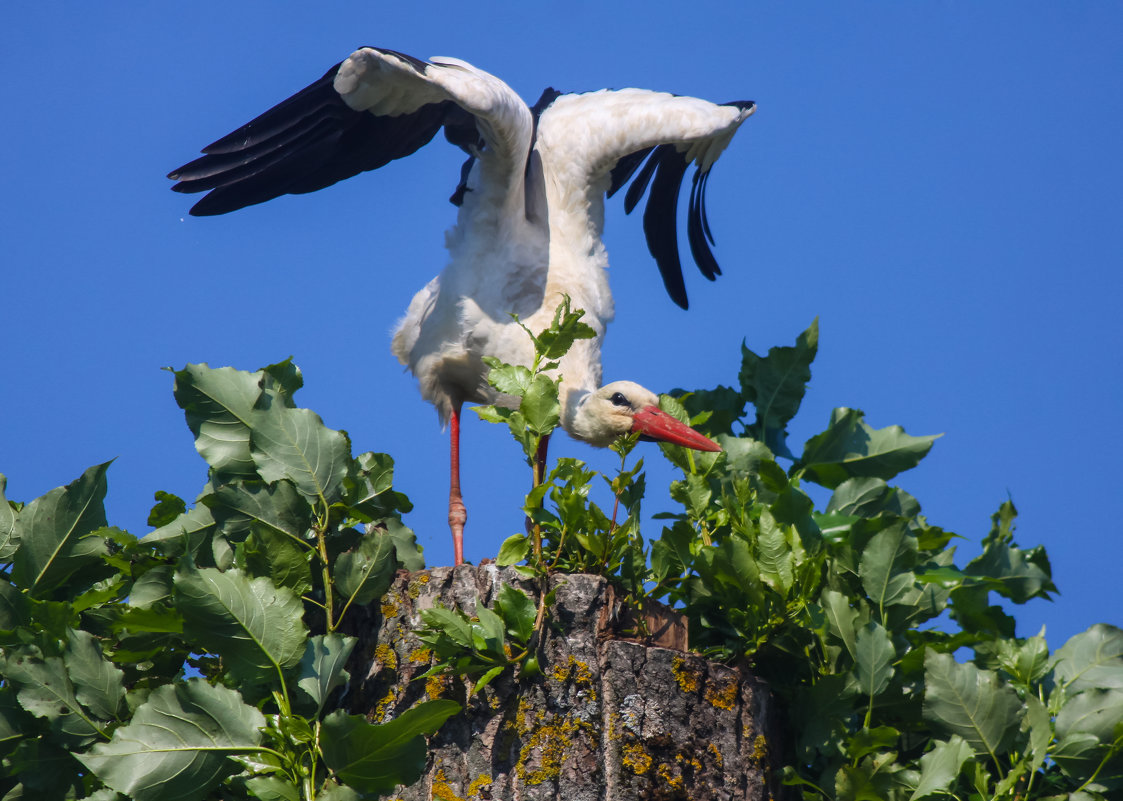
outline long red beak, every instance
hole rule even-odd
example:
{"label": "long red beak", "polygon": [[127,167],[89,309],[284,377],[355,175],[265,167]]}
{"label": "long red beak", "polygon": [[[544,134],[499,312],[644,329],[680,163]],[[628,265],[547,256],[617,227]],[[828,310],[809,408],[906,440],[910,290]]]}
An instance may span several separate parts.
{"label": "long red beak", "polygon": [[668,442],[696,450],[716,452],[723,450],[718,444],[654,406],[648,406],[635,413],[632,430],[652,439]]}

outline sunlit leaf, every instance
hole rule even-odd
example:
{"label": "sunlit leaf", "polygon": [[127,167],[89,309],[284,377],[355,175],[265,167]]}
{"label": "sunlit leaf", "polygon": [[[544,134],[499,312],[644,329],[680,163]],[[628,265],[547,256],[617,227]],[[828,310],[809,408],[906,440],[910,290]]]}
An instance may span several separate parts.
{"label": "sunlit leaf", "polygon": [[97,744],[89,753],[75,755],[107,785],[134,801],[194,801],[205,798],[224,777],[239,770],[238,765],[226,756],[255,748],[260,742],[264,718],[256,709],[243,703],[240,694],[227,688],[209,685],[203,679],[191,679],[183,683],[158,687],[136,711],[130,724],[116,730],[110,742]]}
{"label": "sunlit leaf", "polygon": [[95,533],[106,525],[103,503],[105,497],[108,462],[89,468],[73,483],[52,490],[27,504],[19,513],[20,546],[13,556],[12,581],[33,597],[43,598],[79,570],[100,564],[102,555],[108,552],[104,538]]}
{"label": "sunlit leaf", "polygon": [[346,684],[351,676],[344,668],[349,657],[358,640],[353,637],[347,637],[334,633],[330,633],[309,638],[304,656],[301,661],[298,685],[304,692],[308,694],[316,705],[317,716],[335,689]]}
{"label": "sunlit leaf", "polygon": [[958,734],[978,753],[1000,754],[1004,752],[1019,728],[1021,703],[1013,689],[1001,683],[994,672],[979,669],[971,663],[958,664],[951,655],[928,650],[925,656],[925,687],[923,713],[925,719],[950,734]]}
{"label": "sunlit leaf", "polygon": [[837,408],[833,411],[828,429],[808,440],[796,466],[802,466],[808,478],[828,488],[836,488],[850,477],[873,477],[888,480],[903,471],[912,468],[927,454],[938,435],[915,437],[906,434],[900,426],[891,426],[881,429],[873,429],[863,421],[864,413],[855,409]]}
{"label": "sunlit leaf", "polygon": [[350,443],[346,433],[326,428],[318,414],[306,409],[290,408],[277,404],[255,409],[251,419],[251,456],[262,479],[269,483],[288,478],[306,498],[331,504],[341,499],[344,481],[350,465]]}
{"label": "sunlit leaf", "polygon": [[262,390],[263,372],[250,373],[227,367],[212,369],[207,364],[187,364],[183,370],[175,371],[174,395],[178,404],[184,411],[187,423],[195,437],[195,448],[220,475],[254,477],[257,471],[250,453],[250,419]]}
{"label": "sunlit leaf", "polygon": [[448,717],[458,712],[461,707],[455,702],[441,699],[422,703],[384,725],[371,724],[362,716],[336,711],[326,717],[323,723],[321,744],[326,765],[342,780],[363,793],[387,793],[399,784],[410,784],[420,776],[426,765],[426,745],[424,736],[434,734]]}
{"label": "sunlit leaf", "polygon": [[810,366],[816,356],[819,332],[817,318],[797,339],[794,347],[771,347],[766,357],[760,357],[742,344],[742,364],[739,376],[742,397],[754,405],[757,413],[755,425],[759,438],[774,452],[780,455],[788,455],[785,443],[786,425],[798,411],[811,376]]}
{"label": "sunlit leaf", "polygon": [[277,587],[267,578],[249,578],[237,570],[220,571],[212,568],[185,570],[175,576],[175,595],[177,607],[184,617],[186,634],[212,652],[221,655],[231,674],[243,682],[256,683],[277,678],[277,669],[294,666],[304,655],[307,633],[302,618],[304,610],[299,598],[289,590]]}
{"label": "sunlit leaf", "polygon": [[892,665],[896,655],[892,642],[887,631],[877,622],[871,621],[857,631],[855,647],[855,671],[862,694],[872,698],[880,694],[888,687],[894,672]]}
{"label": "sunlit leaf", "polygon": [[1123,690],[1123,630],[1112,625],[1099,623],[1072,637],[1056,653],[1055,677],[1058,683],[1066,686],[1074,691],[1084,689],[1095,688]]}
{"label": "sunlit leaf", "polygon": [[970,745],[959,736],[953,734],[948,741],[937,741],[932,749],[920,757],[920,779],[908,801],[916,801],[934,794],[947,792],[958,776],[965,762],[973,756],[973,751]]}
{"label": "sunlit leaf", "polygon": [[5,492],[7,477],[0,472],[0,562],[8,562],[18,547],[20,536],[17,524],[17,516],[6,498]]}

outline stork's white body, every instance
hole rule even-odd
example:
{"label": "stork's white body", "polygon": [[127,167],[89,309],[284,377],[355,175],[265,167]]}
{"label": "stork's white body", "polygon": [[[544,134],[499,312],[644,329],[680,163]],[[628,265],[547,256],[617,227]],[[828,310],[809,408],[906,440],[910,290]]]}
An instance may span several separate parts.
{"label": "stork's white body", "polygon": [[[600,445],[637,426],[631,415],[654,403],[654,395],[631,383],[602,389],[600,351],[606,326],[615,317],[603,242],[604,198],[627,183],[643,162],[625,204],[630,212],[654,178],[643,227],[672,299],[687,305],[677,250],[675,204],[687,164],[697,167],[691,192],[690,247],[699,266],[710,279],[719,272],[709,248],[702,193],[711,166],[755,107],[748,101],[719,105],[698,99],[636,89],[570,94],[547,93],[533,110],[500,79],[457,59],[436,58],[427,63],[383,48],[361,48],[313,85],[203,151],[209,154],[171,174],[181,192],[213,191],[192,209],[193,214],[219,214],[289,192],[309,192],[414,152],[440,129],[472,157],[456,196],[460,206],[456,225],[445,235],[450,258],[442,272],[415,295],[395,332],[391,349],[418,379],[422,396],[435,405],[442,421],[456,424],[462,402],[504,402],[487,383],[484,356],[529,366],[534,345],[512,315],[533,331],[545,329],[565,295],[597,335],[577,342],[560,362],[562,425],[572,436]],[[627,419],[615,420],[624,400],[628,405]]]}

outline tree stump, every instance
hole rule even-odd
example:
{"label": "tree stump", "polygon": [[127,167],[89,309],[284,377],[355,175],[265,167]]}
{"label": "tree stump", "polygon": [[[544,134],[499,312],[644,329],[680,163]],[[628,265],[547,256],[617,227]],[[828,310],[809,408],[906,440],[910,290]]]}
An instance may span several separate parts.
{"label": "tree stump", "polygon": [[489,607],[503,583],[512,584],[537,599],[535,585],[512,570],[484,564],[400,574],[385,597],[356,620],[360,643],[352,657],[349,709],[376,722],[387,721],[424,698],[450,697],[465,706],[430,742],[428,765],[422,780],[396,794],[401,801],[501,799],[505,800],[626,801],[643,799],[752,800],[769,798],[769,694],[748,672],[708,661],[694,654],[615,638],[609,622],[617,618],[613,593],[603,577],[561,574],[550,579],[557,598],[548,611],[552,621],[539,650],[542,676],[517,682],[509,670],[478,694],[468,696],[463,682],[439,677],[414,680],[430,667],[431,655],[414,633],[422,624],[418,612],[438,603],[473,614],[478,600]]}

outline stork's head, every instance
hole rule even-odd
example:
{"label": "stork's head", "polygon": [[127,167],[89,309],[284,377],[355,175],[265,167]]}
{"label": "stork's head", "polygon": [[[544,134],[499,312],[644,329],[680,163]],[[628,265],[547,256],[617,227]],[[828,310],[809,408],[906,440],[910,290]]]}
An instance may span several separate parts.
{"label": "stork's head", "polygon": [[623,434],[638,432],[645,439],[669,442],[697,450],[720,451],[719,445],[658,408],[658,396],[641,386],[631,381],[617,381],[605,385],[581,399],[567,429],[574,437],[599,447],[606,447]]}

